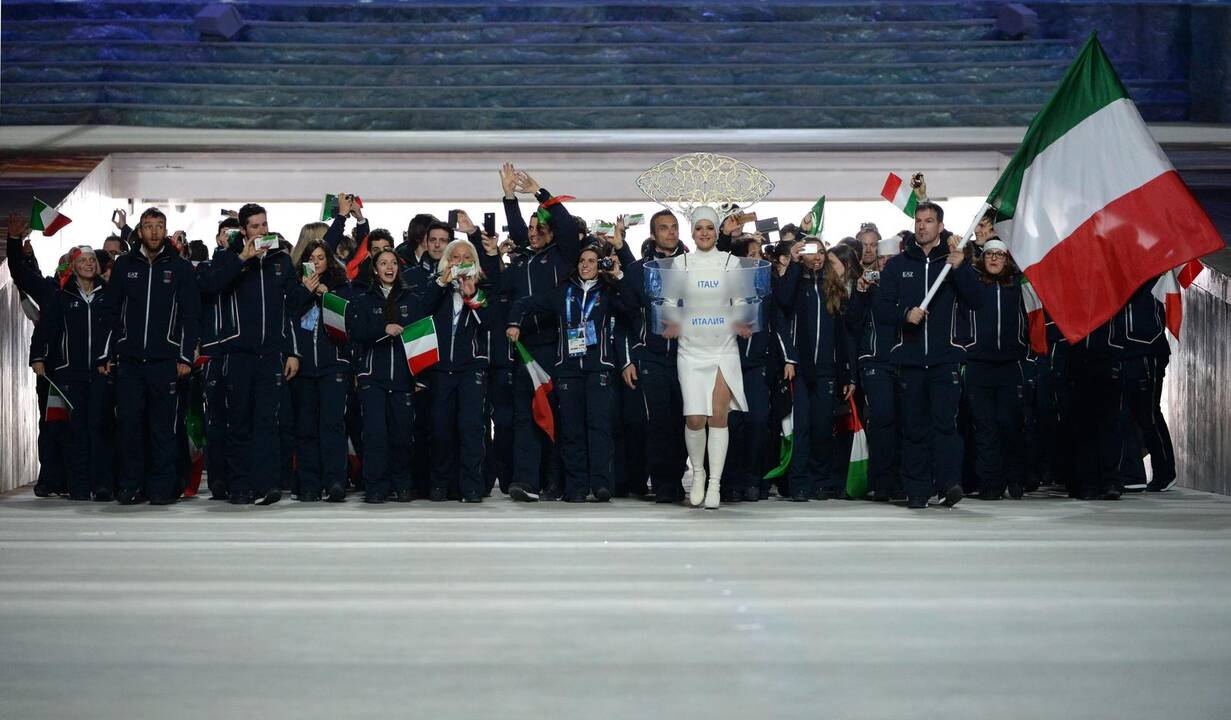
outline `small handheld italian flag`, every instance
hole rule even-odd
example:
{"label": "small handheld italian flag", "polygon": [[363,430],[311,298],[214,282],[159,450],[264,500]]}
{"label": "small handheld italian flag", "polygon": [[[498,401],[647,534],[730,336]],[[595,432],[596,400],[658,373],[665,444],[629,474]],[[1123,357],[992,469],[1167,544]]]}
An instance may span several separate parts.
{"label": "small handheld italian flag", "polygon": [[33,203],[29,225],[31,229],[41,231],[44,236],[49,237],[53,235],[60,229],[73,221],[69,217],[60,213],[53,207],[35,197]]}
{"label": "small handheld italian flag", "polygon": [[60,422],[69,420],[69,417],[72,410],[72,405],[60,390],[50,378],[48,378],[48,392],[45,410],[44,422]]}
{"label": "small handheld italian flag", "polygon": [[909,183],[904,182],[902,178],[891,172],[888,176],[880,195],[913,219],[918,200]]}
{"label": "small handheld italian flag", "polygon": [[817,238],[821,237],[824,225],[824,214],[825,196],[821,196],[812,207],[808,214],[811,219],[812,228],[810,234]]}
{"label": "small handheld italian flag", "polygon": [[847,472],[846,493],[850,498],[862,498],[866,496],[869,490],[868,477],[868,463],[869,453],[866,432],[859,417],[853,394],[848,401],[850,405],[850,421],[853,433],[851,454]]}
{"label": "small handheld italian flag", "polygon": [[341,345],[347,344],[349,338],[346,326],[346,315],[349,304],[347,300],[332,292],[326,292],[322,298],[322,314],[327,335],[334,342]]}
{"label": "small handheld italian flag", "polygon": [[1175,339],[1179,339],[1182,320],[1182,303],[1181,290],[1187,288],[1205,267],[1195,258],[1187,264],[1173,269],[1162,274],[1152,289],[1152,294],[1156,300],[1164,305],[1165,311],[1165,323],[1168,330]]}
{"label": "small handheld italian flag", "polygon": [[533,357],[521,342],[517,341],[515,345],[518,352],[519,358],[525,367],[532,382],[534,393],[532,404],[532,413],[536,423],[551,440],[555,443],[555,431],[554,416],[547,396],[553,390],[553,382],[551,377]]}
{"label": "small handheld italian flag", "polygon": [[1023,275],[1021,279],[1021,289],[1024,307],[1027,314],[1029,330],[1029,341],[1032,350],[1039,355],[1046,356],[1049,352],[1046,329],[1046,318],[1041,301],[1027,277]]}
{"label": "small handheld italian flag", "polygon": [[401,335],[409,368],[412,375],[417,375],[439,362],[439,354],[434,317],[430,315],[405,327]]}
{"label": "small handheld italian flag", "polygon": [[[781,423],[781,439],[778,465],[765,474],[764,479],[771,480],[784,476],[789,468],[793,453],[793,437],[794,433],[793,418],[793,408],[786,414]],[[793,396],[793,382],[791,392]]]}
{"label": "small handheld italian flag", "polygon": [[204,467],[204,457],[206,442],[204,400],[203,389],[201,382],[194,382],[189,395],[189,402],[184,425],[188,445],[190,465],[188,482],[184,492],[185,497],[193,497],[197,494],[202,479]]}

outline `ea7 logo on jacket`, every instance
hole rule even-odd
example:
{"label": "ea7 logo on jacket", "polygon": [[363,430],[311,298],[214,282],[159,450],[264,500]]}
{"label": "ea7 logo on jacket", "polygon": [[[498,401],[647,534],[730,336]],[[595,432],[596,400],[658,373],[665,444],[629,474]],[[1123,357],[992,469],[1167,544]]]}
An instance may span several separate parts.
{"label": "ea7 logo on jacket", "polygon": [[169,284],[172,282],[173,272],[172,270],[163,270],[163,284]]}
{"label": "ea7 logo on jacket", "polygon": [[913,278],[914,276],[914,272],[912,271],[904,271],[900,274],[902,278]]}
{"label": "ea7 logo on jacket", "polygon": [[129,279],[139,279],[140,275],[139,271],[129,271],[126,277]]}

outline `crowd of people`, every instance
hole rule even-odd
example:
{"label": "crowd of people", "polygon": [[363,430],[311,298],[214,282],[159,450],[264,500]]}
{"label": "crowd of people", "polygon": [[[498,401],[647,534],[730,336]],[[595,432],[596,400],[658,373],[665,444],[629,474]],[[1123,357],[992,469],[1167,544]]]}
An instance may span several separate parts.
{"label": "crowd of people", "polygon": [[[506,164],[499,170],[508,237],[458,211],[446,221],[422,213],[410,219],[399,243],[388,229],[370,229],[358,198],[339,192],[331,221],[307,223],[293,243],[269,231],[276,219],[252,202],[219,222],[213,248],[168,231],[164,212],[147,208],[132,229],[117,210],[117,236],[68,252],[53,275],[39,270],[20,215],[8,220],[8,263],[17,286],[34,304],[29,364],[39,379],[39,496],[166,505],[195,492],[193,461],[199,456],[210,498],[237,504],[271,505],[288,492],[300,502],[345,501],[352,493],[369,503],[458,500],[474,504],[498,491],[515,501],[601,502],[628,496],[709,508],[736,501],[862,499],[920,508],[972,498],[992,501],[1045,489],[1086,500],[1116,500],[1127,490],[1167,491],[1175,481],[1174,455],[1159,399],[1169,353],[1161,307],[1145,284],[1111,320],[1077,343],[1048,326],[1047,353],[1031,349],[1020,271],[987,217],[966,245],[946,229],[941,206],[919,201],[911,230],[885,236],[871,223],[830,246],[813,235],[812,215],[768,238],[746,229],[741,216],[702,205],[683,218],[668,209],[651,216],[645,242],[632,242],[622,216],[609,232],[595,232],[529,174]],[[688,268],[722,271],[734,257],[766,260],[773,281],[758,324],[737,326],[722,343],[700,343],[682,327],[655,325],[645,278],[654,261],[681,256]],[[851,489],[848,470],[856,423],[867,433],[867,488]],[[946,265],[947,275],[929,304],[923,299]],[[1142,451],[1148,451],[1153,476],[1147,484]],[[681,223],[688,223],[692,248],[680,240]],[[527,216],[518,196],[535,202]]]}

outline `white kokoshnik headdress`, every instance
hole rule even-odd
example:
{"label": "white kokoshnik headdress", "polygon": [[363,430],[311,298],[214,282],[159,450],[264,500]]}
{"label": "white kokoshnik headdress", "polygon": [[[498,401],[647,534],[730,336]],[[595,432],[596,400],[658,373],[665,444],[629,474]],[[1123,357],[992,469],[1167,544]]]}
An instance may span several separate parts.
{"label": "white kokoshnik headdress", "polygon": [[672,158],[659,163],[641,174],[636,181],[638,188],[653,201],[673,211],[680,212],[692,221],[703,219],[714,220],[716,228],[721,221],[733,213],[737,204],[742,210],[764,199],[775,187],[773,181],[760,170],[732,157],[708,153],[693,153]]}

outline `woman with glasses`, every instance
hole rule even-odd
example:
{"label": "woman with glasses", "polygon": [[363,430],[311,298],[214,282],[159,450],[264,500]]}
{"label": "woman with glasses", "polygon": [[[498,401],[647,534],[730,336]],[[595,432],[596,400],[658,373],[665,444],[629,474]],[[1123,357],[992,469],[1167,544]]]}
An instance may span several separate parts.
{"label": "woman with glasses", "polygon": [[1021,292],[1020,272],[1008,253],[1007,245],[999,239],[989,239],[974,264],[980,280],[981,306],[973,314],[973,343],[966,349],[965,390],[972,419],[978,496],[982,500],[1000,500],[1007,489],[1011,497],[1020,498],[1023,493],[1023,464],[1026,460],[1020,453],[1024,414],[1025,366],[1029,346],[1028,325]]}

